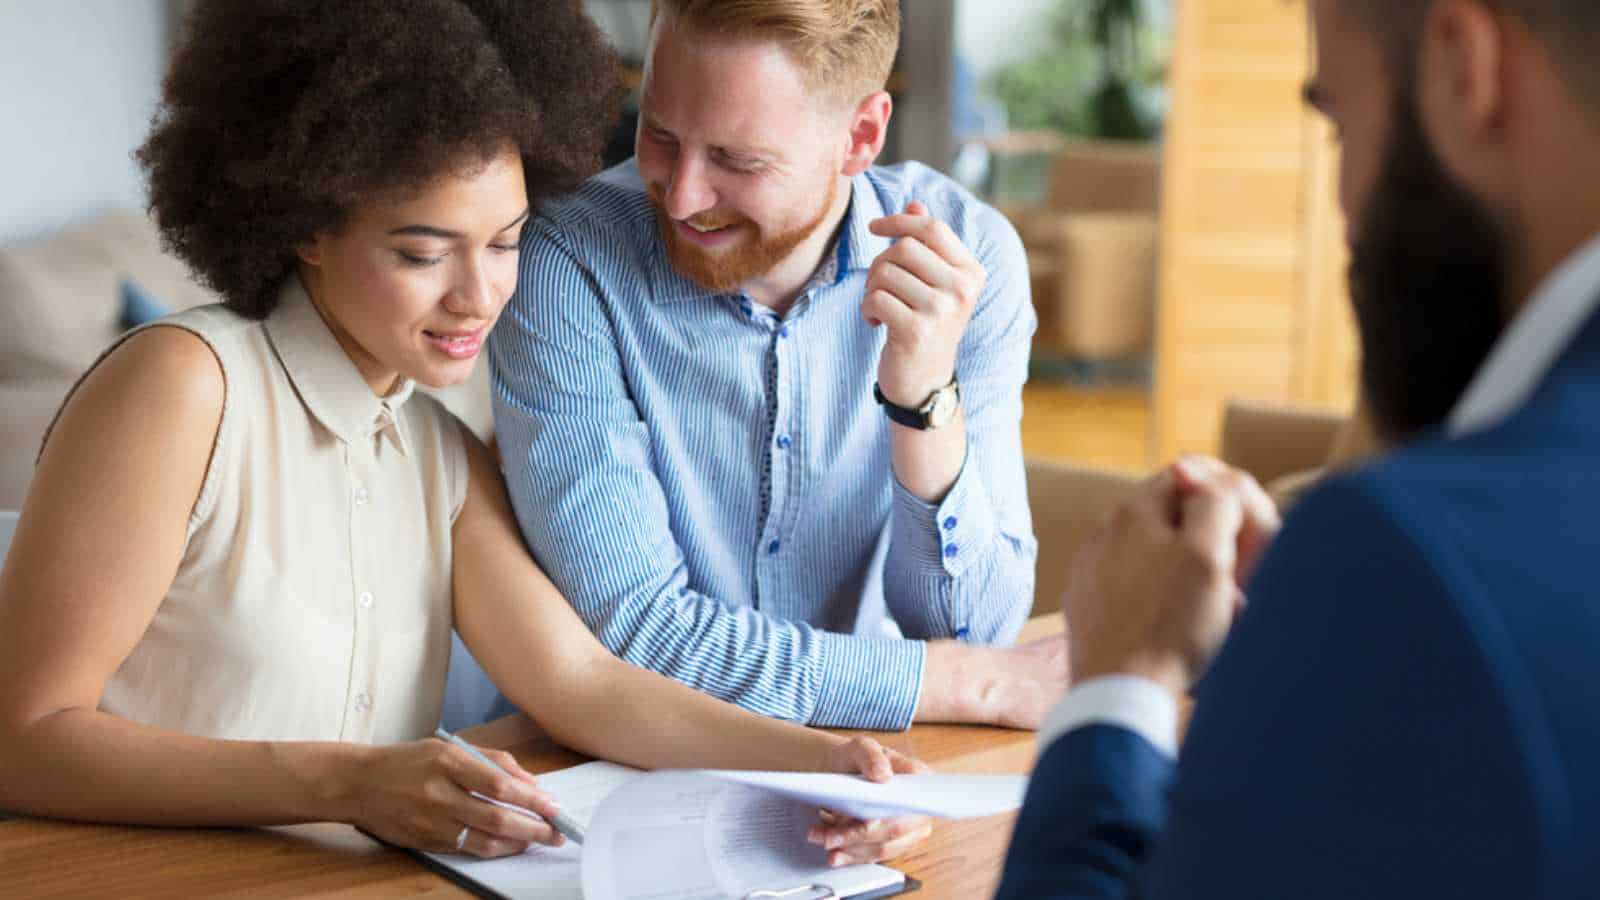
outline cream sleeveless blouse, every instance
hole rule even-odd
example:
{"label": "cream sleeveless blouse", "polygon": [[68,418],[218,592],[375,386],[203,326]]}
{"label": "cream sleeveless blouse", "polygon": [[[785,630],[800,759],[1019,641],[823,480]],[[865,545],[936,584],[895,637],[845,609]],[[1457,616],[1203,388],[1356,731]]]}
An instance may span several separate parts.
{"label": "cream sleeveless blouse", "polygon": [[293,276],[277,309],[264,322],[246,319],[219,305],[191,309],[146,327],[182,327],[207,343],[221,362],[227,395],[210,467],[187,527],[187,544],[175,578],[141,641],[104,688],[100,709],[139,722],[215,738],[389,743],[426,737],[439,722],[450,654],[452,621],[451,526],[464,500],[467,476],[464,437],[455,418],[408,381],[387,398],[374,395]]}

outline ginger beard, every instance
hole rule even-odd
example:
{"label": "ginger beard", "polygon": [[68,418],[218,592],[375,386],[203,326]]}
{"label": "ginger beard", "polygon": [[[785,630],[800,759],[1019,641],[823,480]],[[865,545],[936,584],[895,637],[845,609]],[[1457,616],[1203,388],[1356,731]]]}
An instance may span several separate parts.
{"label": "ginger beard", "polygon": [[773,269],[821,226],[833,205],[838,189],[838,179],[828,177],[826,194],[813,214],[801,225],[773,234],[768,233],[753,221],[736,213],[707,212],[690,217],[685,223],[703,230],[727,227],[744,230],[743,239],[725,248],[711,249],[695,246],[679,234],[677,222],[665,212],[661,188],[655,184],[648,185],[647,192],[654,209],[669,261],[676,271],[705,289],[717,293],[731,293],[747,282]]}

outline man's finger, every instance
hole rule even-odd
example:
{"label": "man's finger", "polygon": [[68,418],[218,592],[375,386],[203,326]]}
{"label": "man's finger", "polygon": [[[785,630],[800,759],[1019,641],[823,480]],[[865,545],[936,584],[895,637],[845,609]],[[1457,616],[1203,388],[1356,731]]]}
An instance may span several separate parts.
{"label": "man's finger", "polygon": [[952,266],[964,270],[981,270],[981,266],[966,246],[948,225],[937,219],[927,215],[913,215],[908,212],[884,217],[869,222],[869,230],[876,235],[895,239],[916,238]]}
{"label": "man's finger", "polygon": [[1237,543],[1244,520],[1243,506],[1237,493],[1221,490],[1210,484],[1186,494],[1181,502],[1182,513],[1181,532],[1190,545],[1215,562],[1223,572],[1233,573],[1237,559]]}
{"label": "man's finger", "polygon": [[909,307],[919,312],[940,312],[940,293],[932,286],[895,262],[880,259],[874,266],[867,285],[868,290],[878,289],[885,290],[894,295]]}
{"label": "man's finger", "polygon": [[962,287],[962,275],[956,268],[917,238],[909,237],[900,240],[877,258],[874,265],[881,265],[887,262],[897,264],[923,282],[938,289],[954,293]]}
{"label": "man's finger", "polygon": [[1237,547],[1235,577],[1242,588],[1281,527],[1281,519],[1276,505],[1256,480],[1248,473],[1207,457],[1193,456],[1181,459],[1175,466],[1180,491],[1187,493],[1209,485],[1235,495],[1241,504],[1244,516],[1236,540]]}
{"label": "man's finger", "polygon": [[862,302],[861,311],[864,319],[875,327],[881,325],[888,327],[892,333],[909,329],[917,314],[899,298],[888,291],[881,289],[876,289],[869,292]]}
{"label": "man's finger", "polygon": [[1236,569],[1236,579],[1241,589],[1247,583],[1281,527],[1281,516],[1276,504],[1257,481],[1251,476],[1242,473],[1243,481],[1241,498],[1244,508],[1244,520],[1238,543],[1238,557]]}

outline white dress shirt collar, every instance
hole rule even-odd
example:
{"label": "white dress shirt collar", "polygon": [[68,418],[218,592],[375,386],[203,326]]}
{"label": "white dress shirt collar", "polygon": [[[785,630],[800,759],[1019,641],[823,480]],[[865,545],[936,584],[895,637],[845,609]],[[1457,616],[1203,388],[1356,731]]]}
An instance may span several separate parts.
{"label": "white dress shirt collar", "polygon": [[1566,259],[1546,278],[1495,345],[1452,412],[1448,424],[1450,434],[1459,436],[1496,426],[1525,403],[1600,304],[1600,233],[1583,247]]}

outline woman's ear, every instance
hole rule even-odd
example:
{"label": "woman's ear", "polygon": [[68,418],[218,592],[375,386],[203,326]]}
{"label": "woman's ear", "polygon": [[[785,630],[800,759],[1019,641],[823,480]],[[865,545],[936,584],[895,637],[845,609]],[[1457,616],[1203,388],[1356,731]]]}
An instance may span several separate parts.
{"label": "woman's ear", "polygon": [[296,245],[295,250],[296,256],[302,263],[312,266],[320,266],[323,256],[323,246],[324,236],[320,233],[309,240]]}

